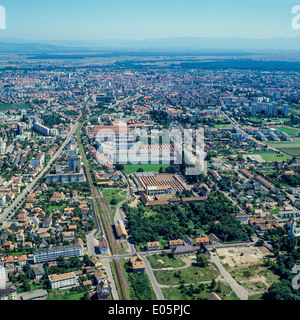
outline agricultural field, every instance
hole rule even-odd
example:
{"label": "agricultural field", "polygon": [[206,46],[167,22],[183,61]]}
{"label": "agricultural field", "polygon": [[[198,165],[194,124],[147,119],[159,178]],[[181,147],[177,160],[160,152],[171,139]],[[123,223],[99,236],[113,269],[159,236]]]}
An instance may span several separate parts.
{"label": "agricultural field", "polygon": [[274,147],[283,152],[289,155],[298,157],[299,159],[300,157],[300,138],[295,138],[293,142],[273,142],[267,143],[271,146]]}

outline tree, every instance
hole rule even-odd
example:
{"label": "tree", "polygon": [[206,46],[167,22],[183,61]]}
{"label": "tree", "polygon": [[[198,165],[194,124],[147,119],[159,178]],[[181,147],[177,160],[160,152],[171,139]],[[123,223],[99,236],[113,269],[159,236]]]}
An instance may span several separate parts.
{"label": "tree", "polygon": [[208,263],[207,258],[205,254],[199,254],[197,255],[197,259],[196,259],[198,264],[200,267],[204,267],[208,266]]}
{"label": "tree", "polygon": [[124,165],[122,164],[116,164],[115,166],[118,171],[120,171],[124,170]]}
{"label": "tree", "polygon": [[281,280],[283,281],[273,283],[269,288],[268,292],[270,300],[290,300],[290,296],[292,293],[291,287],[290,286],[290,282],[286,280]]}
{"label": "tree", "polygon": [[23,287],[25,292],[26,292],[31,290],[31,286],[29,280],[27,279],[25,279],[23,283]]}
{"label": "tree", "polygon": [[117,202],[115,198],[113,198],[110,202],[111,205],[116,205],[117,203]]}
{"label": "tree", "polygon": [[237,157],[237,161],[243,161],[244,159],[242,155],[240,153]]}
{"label": "tree", "polygon": [[214,289],[216,285],[216,281],[217,280],[213,279],[210,286],[211,289]]}
{"label": "tree", "polygon": [[256,242],[256,246],[263,246],[264,242],[262,239],[260,239]]}
{"label": "tree", "polygon": [[80,299],[82,300],[86,300],[84,301],[89,300],[90,300],[89,296],[89,292],[85,292],[84,296]]}

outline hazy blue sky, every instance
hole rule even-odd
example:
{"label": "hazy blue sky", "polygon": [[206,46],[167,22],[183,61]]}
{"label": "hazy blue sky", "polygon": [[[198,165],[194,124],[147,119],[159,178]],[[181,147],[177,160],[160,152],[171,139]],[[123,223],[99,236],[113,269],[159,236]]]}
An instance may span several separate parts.
{"label": "hazy blue sky", "polygon": [[14,37],[30,39],[63,40],[61,39],[80,40],[119,39],[138,39],[191,36],[208,37],[244,37],[257,38],[280,37],[293,37],[300,36],[300,30],[294,30],[291,26],[292,15],[291,10],[294,5],[300,4],[300,0],[165,0],[81,0],[0,0],[0,4],[6,8],[6,20],[7,26],[6,30],[0,30],[0,38],[7,37]]}

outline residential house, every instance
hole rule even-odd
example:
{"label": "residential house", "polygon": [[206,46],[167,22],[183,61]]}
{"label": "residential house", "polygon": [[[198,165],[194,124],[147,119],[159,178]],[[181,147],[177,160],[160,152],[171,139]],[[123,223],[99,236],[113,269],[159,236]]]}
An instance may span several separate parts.
{"label": "residential house", "polygon": [[12,242],[7,240],[7,241],[4,242],[2,246],[3,249],[12,249],[13,245],[12,246]]}
{"label": "residential house", "polygon": [[69,231],[67,232],[62,232],[63,241],[70,241],[74,240],[74,233],[73,231]]}
{"label": "residential house", "polygon": [[145,270],[145,263],[141,257],[138,253],[136,253],[131,257],[130,258],[130,263],[134,273],[140,272],[144,272]]}
{"label": "residential house", "polygon": [[192,246],[193,244],[193,242],[189,236],[184,236],[183,239],[183,241],[185,244],[186,245]]}
{"label": "residential house", "polygon": [[159,241],[155,241],[153,242],[148,242],[147,245],[147,249],[148,251],[157,250],[160,248],[160,244]]}
{"label": "residential house", "polygon": [[108,249],[108,245],[106,239],[104,238],[100,238],[99,240],[98,247],[98,252],[99,250],[100,254],[104,254],[107,253]]}
{"label": "residential house", "polygon": [[195,245],[197,246],[202,244],[207,245],[209,244],[209,238],[205,236],[201,236],[203,237],[195,238]]}
{"label": "residential house", "polygon": [[28,241],[27,242],[23,242],[22,245],[23,249],[28,249],[32,248],[33,245],[32,242]]}
{"label": "residential house", "polygon": [[25,240],[24,231],[23,229],[22,229],[18,231],[16,235],[16,241],[19,242],[23,242]]}
{"label": "residential house", "polygon": [[102,270],[98,269],[94,272],[94,277],[96,284],[99,284],[102,280],[105,283],[107,283],[107,277],[106,275]]}
{"label": "residential house", "polygon": [[105,287],[105,286],[104,282],[100,282],[97,286],[97,287],[96,291],[98,300],[109,300],[110,294],[110,287]]}
{"label": "residential house", "polygon": [[39,266],[34,266],[33,268],[32,266],[33,273],[34,271],[35,279],[40,279],[44,276],[45,272],[44,268]]}
{"label": "residential house", "polygon": [[95,256],[91,256],[90,259],[91,262],[95,268],[101,268],[102,266],[102,264],[99,258]]}
{"label": "residential house", "polygon": [[17,300],[17,290],[14,285],[10,287],[4,288],[5,289],[0,289],[0,300]]}
{"label": "residential house", "polygon": [[6,258],[5,256],[3,263],[4,261],[4,267],[6,268],[10,268],[14,267],[14,257],[12,256],[7,256]]}
{"label": "residential house", "polygon": [[209,239],[209,243],[212,245],[216,245],[220,243],[220,241],[216,235],[212,233],[210,233],[208,237]]}
{"label": "residential house", "polygon": [[42,221],[42,228],[50,228],[52,223],[52,218],[50,217],[46,218]]}
{"label": "residential house", "polygon": [[178,239],[174,240],[170,240],[169,243],[169,248],[171,249],[178,246],[182,246],[183,244],[183,240],[181,239]]}

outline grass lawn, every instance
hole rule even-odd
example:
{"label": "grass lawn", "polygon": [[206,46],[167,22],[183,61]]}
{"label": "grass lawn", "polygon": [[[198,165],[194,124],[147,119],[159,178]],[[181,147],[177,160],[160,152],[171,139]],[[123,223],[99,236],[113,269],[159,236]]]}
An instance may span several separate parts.
{"label": "grass lawn", "polygon": [[207,267],[192,266],[185,268],[177,270],[153,270],[156,278],[159,284],[166,285],[180,285],[180,278],[175,276],[174,274],[180,271],[181,275],[181,280],[185,283],[193,283],[197,282],[210,281],[217,278],[219,275],[219,271],[214,264],[210,263]]}
{"label": "grass lawn", "polygon": [[281,132],[284,132],[290,135],[297,134],[297,133],[299,130],[288,127],[277,127],[275,128]]}
{"label": "grass lawn", "polygon": [[250,295],[248,298],[248,300],[265,300],[263,298],[264,294],[253,294],[255,295]]}
{"label": "grass lawn", "polygon": [[122,267],[127,283],[125,286],[127,293],[127,295],[130,295],[130,299],[133,300],[155,300],[157,299],[148,275],[145,273],[134,273],[131,271],[131,267],[129,265],[129,260],[127,259],[120,259],[120,261],[122,265]]}
{"label": "grass lawn", "polygon": [[124,174],[129,175],[129,174],[137,172],[137,171],[139,168],[143,168],[144,172],[159,172],[159,170],[162,166],[164,169],[170,166],[169,164],[141,164],[139,165],[124,165],[124,171],[123,169]]}
{"label": "grass lawn", "polygon": [[[112,188],[114,189],[103,189],[102,192],[103,195],[107,201],[109,205],[112,212],[114,213],[115,210],[119,203],[126,199],[126,195],[124,196],[119,193],[122,192],[121,194],[124,194],[124,190],[122,191],[122,189]],[[110,203],[113,199],[117,202],[114,204]]]}
{"label": "grass lawn", "polygon": [[277,161],[278,162],[287,161],[288,159],[289,158],[285,156],[280,154],[279,155],[275,153],[270,153],[272,154],[264,153],[266,154],[261,153],[260,155],[265,161],[269,162],[273,162]]}
{"label": "grass lawn", "polygon": [[80,292],[82,293],[76,293],[58,294],[52,294],[48,295],[47,301],[48,300],[80,300],[84,296],[85,292]]}
{"label": "grass lawn", "polygon": [[[220,296],[222,300],[240,300],[232,290],[230,286],[222,282],[217,282],[216,286],[212,289],[210,284],[205,284],[205,289],[199,293],[195,293],[191,296],[183,292],[181,288],[180,287],[166,288],[162,288],[162,291],[167,301],[168,300],[195,300],[199,299],[201,300],[206,299],[206,298],[210,292],[215,292]],[[189,285],[187,285],[186,288],[189,289]],[[195,288],[198,285],[194,285]]]}
{"label": "grass lawn", "polygon": [[52,205],[46,208],[48,209],[48,210],[52,212],[53,211],[58,210],[62,211],[68,206],[66,205],[68,204],[64,203],[60,206],[58,206]]}
{"label": "grass lawn", "polygon": [[154,255],[148,256],[147,259],[153,269],[159,269],[166,268],[170,267],[177,268],[185,266],[185,264],[181,259],[177,258],[170,257],[169,255],[164,255],[156,254]]}
{"label": "grass lawn", "polygon": [[219,124],[221,125],[216,125],[213,127],[218,128],[226,128],[231,129],[232,127],[232,125],[230,124]]}

